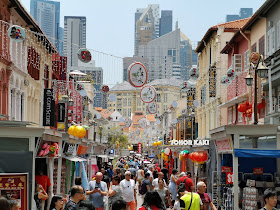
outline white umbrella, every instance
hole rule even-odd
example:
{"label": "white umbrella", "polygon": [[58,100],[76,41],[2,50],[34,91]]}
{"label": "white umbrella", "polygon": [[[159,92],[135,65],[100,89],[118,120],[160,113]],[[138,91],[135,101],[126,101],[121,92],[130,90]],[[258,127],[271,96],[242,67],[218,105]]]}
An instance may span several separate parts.
{"label": "white umbrella", "polygon": [[75,70],[71,72],[70,71],[69,75],[80,76],[87,76],[87,74],[83,73],[78,70]]}
{"label": "white umbrella", "polygon": [[151,162],[146,160],[142,162],[145,164],[150,164]]}

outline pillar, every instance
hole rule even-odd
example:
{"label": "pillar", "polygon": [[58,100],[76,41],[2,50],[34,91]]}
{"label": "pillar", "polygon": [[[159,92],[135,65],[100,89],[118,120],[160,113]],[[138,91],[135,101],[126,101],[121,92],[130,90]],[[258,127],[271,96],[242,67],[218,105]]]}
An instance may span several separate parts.
{"label": "pillar", "polygon": [[[235,157],[233,153],[233,186],[238,186],[238,157]],[[238,134],[234,134],[234,149],[239,149],[239,136]],[[236,209],[238,206],[238,196],[234,196],[234,208]],[[238,187],[234,187],[234,195],[238,195]]]}

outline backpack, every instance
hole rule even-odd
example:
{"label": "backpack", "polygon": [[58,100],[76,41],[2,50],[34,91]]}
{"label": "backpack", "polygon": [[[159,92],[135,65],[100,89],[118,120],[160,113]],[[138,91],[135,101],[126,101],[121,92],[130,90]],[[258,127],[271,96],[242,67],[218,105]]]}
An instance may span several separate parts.
{"label": "backpack", "polygon": [[[186,187],[185,181],[189,178],[188,177],[184,179],[182,183],[180,179],[179,178],[179,182],[178,189],[182,189],[187,190]],[[189,191],[191,191],[189,186],[187,185],[189,189]]]}
{"label": "backpack", "polygon": [[139,193],[142,195],[146,194],[147,190],[147,186],[145,182],[144,183],[145,179],[144,179],[141,183],[141,187]]}

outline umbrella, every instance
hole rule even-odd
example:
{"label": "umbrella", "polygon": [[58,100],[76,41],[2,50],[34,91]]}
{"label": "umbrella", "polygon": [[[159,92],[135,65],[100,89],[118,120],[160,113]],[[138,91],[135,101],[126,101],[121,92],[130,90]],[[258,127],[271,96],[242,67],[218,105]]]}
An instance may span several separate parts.
{"label": "umbrella", "polygon": [[148,157],[150,158],[154,158],[156,156],[153,154]]}
{"label": "umbrella", "polygon": [[152,162],[146,160],[142,162],[145,164],[148,164]]}
{"label": "umbrella", "polygon": [[70,71],[69,75],[80,76],[87,76],[87,74],[83,73],[78,70],[75,70],[71,72]]}

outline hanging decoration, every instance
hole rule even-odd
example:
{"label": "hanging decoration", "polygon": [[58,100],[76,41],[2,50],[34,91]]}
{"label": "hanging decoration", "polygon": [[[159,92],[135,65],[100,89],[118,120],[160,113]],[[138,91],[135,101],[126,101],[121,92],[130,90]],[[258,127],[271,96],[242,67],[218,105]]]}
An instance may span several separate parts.
{"label": "hanging decoration", "polygon": [[164,150],[164,154],[169,156],[170,154],[171,156],[171,149],[169,148],[167,148]]}
{"label": "hanging decoration", "polygon": [[155,100],[156,95],[156,91],[155,88],[150,85],[148,85],[144,86],[141,90],[140,95],[141,100],[145,103],[150,103]]}
{"label": "hanging decoration", "polygon": [[186,160],[188,157],[189,151],[188,150],[184,150],[180,152],[179,155],[179,159],[181,162]]}
{"label": "hanging decoration", "polygon": [[151,114],[156,114],[157,112],[157,105],[155,101],[150,102],[152,103],[148,103],[147,108],[148,112]]}
{"label": "hanging decoration", "polygon": [[105,92],[109,92],[109,86],[105,85],[102,86],[102,91]]}
{"label": "hanging decoration", "polygon": [[54,157],[58,155],[60,148],[59,143],[54,142],[50,142],[42,141],[40,148],[39,146],[38,155],[40,157],[45,157],[47,156]]}
{"label": "hanging decoration", "polygon": [[70,126],[68,130],[68,134],[71,135],[75,136],[79,138],[83,138],[86,134],[86,130],[88,127],[89,126],[84,126],[73,124],[75,125]]}
{"label": "hanging decoration", "polygon": [[258,65],[257,64],[260,58],[260,54],[257,52],[252,52],[250,56],[250,63],[251,61],[254,65]]}
{"label": "hanging decoration", "polygon": [[246,117],[251,118],[252,116],[252,104],[249,103],[249,101],[247,101],[243,103],[238,105],[237,109],[238,111],[243,113],[243,119],[245,125],[246,123]]}
{"label": "hanging decoration", "polygon": [[132,124],[132,120],[130,118],[126,118],[125,123],[125,127],[130,127]]}
{"label": "hanging decoration", "polygon": [[138,137],[140,134],[140,129],[138,127],[135,132],[135,133]]}
{"label": "hanging decoration", "polygon": [[172,122],[174,124],[175,124],[179,121],[177,119],[173,119]]}
{"label": "hanging decoration", "polygon": [[261,109],[264,109],[266,105],[265,99],[261,99],[263,100],[259,103],[258,102],[257,109],[258,113],[260,114]]}
{"label": "hanging decoration", "polygon": [[236,74],[235,75],[235,70],[231,67],[230,67],[227,72],[227,77],[232,79],[233,80],[234,79]]}
{"label": "hanging decoration", "polygon": [[179,104],[175,101],[173,101],[171,105],[172,105],[172,107],[176,108],[178,105]]}
{"label": "hanging decoration", "polygon": [[220,81],[222,85],[230,85],[231,84],[233,79],[232,78],[227,76],[228,75],[224,75],[224,77],[223,75]]}
{"label": "hanging decoration", "polygon": [[145,67],[142,63],[138,62],[131,64],[128,69],[128,74],[129,82],[130,82],[132,86],[137,87],[141,87],[145,85],[147,81],[148,76],[147,71]]}
{"label": "hanging decoration", "polygon": [[[147,120],[143,118],[139,120],[139,126],[142,128],[146,128],[147,126]],[[146,134],[145,131],[147,130],[144,130],[144,134]]]}
{"label": "hanging decoration", "polygon": [[80,48],[82,49],[79,49],[77,53],[78,57],[79,60],[85,63],[87,63],[91,61],[91,54],[89,50],[85,48]]}
{"label": "hanging decoration", "polygon": [[16,25],[12,25],[8,30],[8,35],[13,41],[17,42],[21,42],[25,40],[26,36],[24,29],[21,27]]}
{"label": "hanging decoration", "polygon": [[208,158],[207,151],[202,151],[204,152],[194,152],[189,154],[189,158],[193,161],[192,162],[200,164],[202,164],[206,162]]}
{"label": "hanging decoration", "polygon": [[199,76],[199,70],[196,68],[191,68],[189,72],[190,76],[190,78],[196,80]]}
{"label": "hanging decoration", "polygon": [[156,119],[156,123],[157,125],[161,124],[161,121],[158,119]]}

